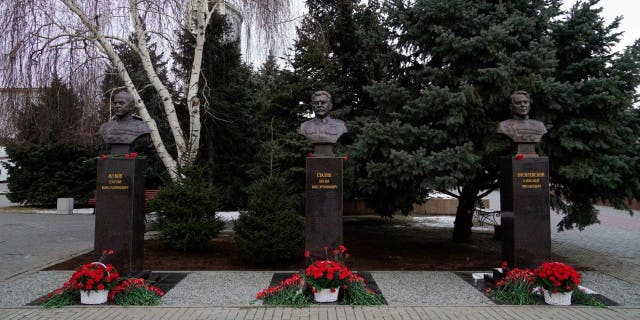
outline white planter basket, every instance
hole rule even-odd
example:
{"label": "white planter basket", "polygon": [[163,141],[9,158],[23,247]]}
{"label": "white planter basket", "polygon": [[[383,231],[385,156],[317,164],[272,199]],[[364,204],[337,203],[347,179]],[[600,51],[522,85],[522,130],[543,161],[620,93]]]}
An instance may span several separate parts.
{"label": "white planter basket", "polygon": [[86,304],[93,305],[106,303],[107,301],[109,290],[81,290],[80,292],[81,304]]}
{"label": "white planter basket", "polygon": [[560,293],[552,293],[544,289],[543,288],[544,299],[547,304],[551,305],[555,305],[564,306],[571,305],[572,291]]}
{"label": "white planter basket", "polygon": [[[322,289],[314,293],[314,298],[315,302],[321,303],[332,302],[336,302],[338,298],[339,290],[339,286],[338,288],[330,289]],[[331,292],[332,289],[335,292]]]}

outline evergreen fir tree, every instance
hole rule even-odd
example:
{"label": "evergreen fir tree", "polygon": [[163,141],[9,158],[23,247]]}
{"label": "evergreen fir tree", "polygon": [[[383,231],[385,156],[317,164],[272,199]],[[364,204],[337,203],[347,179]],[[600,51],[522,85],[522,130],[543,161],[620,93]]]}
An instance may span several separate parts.
{"label": "evergreen fir tree", "polygon": [[[221,190],[220,200],[222,208],[234,210],[246,206],[247,196],[244,188],[252,182],[248,172],[256,152],[256,136],[254,119],[251,114],[251,108],[253,104],[252,89],[254,85],[252,81],[254,75],[250,67],[242,62],[239,43],[225,40],[225,35],[229,30],[224,15],[214,14],[208,26],[206,43],[204,49],[202,64],[202,131],[202,135],[199,162],[206,165],[209,185],[215,186]],[[190,70],[193,54],[192,39],[182,36],[180,56],[175,58],[179,63],[177,70]]]}
{"label": "evergreen fir tree", "polygon": [[502,2],[421,0],[408,4],[398,0],[390,2],[386,8],[390,29],[397,31],[393,40],[402,56],[399,72],[389,80],[369,87],[379,113],[385,116],[365,126],[356,144],[359,153],[367,155],[367,177],[359,184],[369,186],[370,197],[391,214],[396,210],[407,210],[413,201],[422,199],[430,187],[452,194],[459,200],[453,236],[454,241],[470,241],[472,217],[475,202],[497,187],[497,158],[511,154],[508,138],[495,133],[496,123],[509,118],[509,95],[516,90],[528,90],[533,98],[532,118],[546,122],[550,131],[542,140],[540,152],[551,157],[551,186],[555,196],[552,205],[568,214],[559,227],[584,226],[596,221],[593,203],[597,200],[606,200],[622,206],[622,200],[639,196],[637,176],[637,128],[630,124],[638,122],[631,108],[638,83],[637,47],[631,47],[621,58],[610,54],[610,46],[617,41],[614,24],[605,26],[598,12],[591,8],[598,1],[590,1],[575,8],[567,19],[560,19],[559,1]]}
{"label": "evergreen fir tree", "polygon": [[[308,103],[312,93],[318,90],[328,91],[332,96],[333,107],[332,116],[346,122],[349,132],[341,137],[334,151],[338,154],[348,154],[352,160],[345,162],[345,198],[350,199],[363,194],[354,178],[365,173],[363,165],[367,159],[354,152],[352,145],[355,137],[359,135],[364,124],[378,112],[372,107],[374,102],[364,87],[384,79],[389,71],[394,54],[387,42],[388,32],[382,24],[381,6],[379,1],[372,0],[365,2],[353,0],[330,1],[326,0],[306,0],[308,11],[297,30],[297,38],[294,48],[294,56],[291,62],[293,70],[289,79],[297,86],[292,93],[297,100],[292,106],[307,114],[311,114],[311,107]],[[306,146],[297,152],[305,155],[312,150],[305,141]],[[292,124],[291,130],[295,131],[301,121]]]}
{"label": "evergreen fir tree", "polygon": [[292,192],[301,195],[304,191],[304,167],[305,157],[311,150],[305,138],[297,133],[297,128],[301,122],[305,121],[303,109],[299,107],[299,100],[295,97],[300,87],[292,71],[280,69],[274,57],[270,56],[260,69],[255,77],[254,103],[252,107],[252,114],[256,130],[256,157],[250,172],[252,177],[258,179],[274,172],[279,172],[281,176],[289,181],[297,181],[292,186]]}
{"label": "evergreen fir tree", "polygon": [[[374,199],[376,208],[392,214],[397,210],[407,212],[414,201],[422,200],[430,188],[446,191],[457,188],[458,205],[453,237],[457,241],[470,241],[473,209],[483,190],[497,189],[497,157],[508,154],[508,144],[494,134],[498,120],[508,119],[509,94],[518,89],[526,89],[536,97],[545,95],[551,85],[555,63],[553,46],[547,34],[551,17],[557,15],[558,5],[553,1],[511,2],[420,0],[409,5],[399,0],[390,2],[386,8],[390,28],[397,31],[393,40],[397,45],[396,50],[402,53],[401,68],[395,77],[388,81],[369,87],[370,93],[375,97],[379,114],[385,115],[365,126],[357,144],[359,153],[368,155],[367,176],[359,184],[368,186],[369,198]],[[539,112],[545,105],[535,104],[534,111]]]}
{"label": "evergreen fir tree", "polygon": [[640,84],[640,42],[635,43],[621,54],[612,53],[612,49],[619,41],[619,19],[605,25],[597,0],[576,3],[570,11],[567,19],[559,21],[553,28],[552,37],[555,44],[558,64],[556,74],[556,101],[548,112],[547,121],[552,126],[543,149],[550,158],[551,181],[553,196],[553,206],[567,214],[559,225],[559,229],[577,227],[581,229],[588,225],[598,222],[597,211],[594,206],[598,201],[611,203],[618,208],[629,210],[626,203],[640,195],[640,181],[638,177],[638,139],[640,132],[636,126],[638,113],[632,108],[636,98],[635,90]]}
{"label": "evergreen fir tree", "polygon": [[88,116],[80,98],[55,74],[49,87],[45,88],[36,102],[24,107],[16,117],[16,135],[8,141],[6,152],[12,162],[6,166],[9,176],[7,181],[10,192],[7,197],[10,201],[30,205],[55,206],[58,197],[72,197],[79,203],[85,203],[95,188],[96,157],[98,153],[96,142],[97,121],[95,117]]}
{"label": "evergreen fir tree", "polygon": [[247,211],[241,211],[239,218],[234,223],[235,241],[238,246],[240,255],[244,259],[253,263],[262,264],[287,263],[302,256],[304,244],[304,226],[303,219],[295,213],[297,199],[292,194],[290,184],[284,179],[277,175],[269,175],[258,180],[251,185]]}
{"label": "evergreen fir tree", "polygon": [[202,170],[196,167],[181,169],[180,175],[181,179],[171,182],[162,188],[150,203],[152,210],[158,213],[157,229],[160,233],[160,241],[169,248],[185,251],[194,251],[206,249],[209,245],[209,240],[217,236],[224,227],[224,222],[215,214],[219,207],[217,190],[208,188],[204,178]]}

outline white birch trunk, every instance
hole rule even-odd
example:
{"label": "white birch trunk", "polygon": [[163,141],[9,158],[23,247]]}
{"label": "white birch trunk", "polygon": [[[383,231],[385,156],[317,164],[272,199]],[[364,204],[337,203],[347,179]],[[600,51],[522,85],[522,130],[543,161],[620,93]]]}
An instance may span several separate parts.
{"label": "white birch trunk", "polygon": [[141,117],[149,127],[151,131],[150,135],[159,157],[167,169],[173,180],[177,179],[176,165],[175,161],[166,149],[160,135],[156,124],[149,114],[130,77],[123,63],[108,40],[90,20],[77,4],[75,0],[61,0],[82,22],[95,37],[94,41],[97,42],[107,56],[116,68],[121,78],[124,82],[129,92],[133,97]]}
{"label": "white birch trunk", "polygon": [[[195,159],[195,154],[192,158],[189,146],[185,141],[183,131],[181,127],[177,116],[174,102],[169,91],[159,78],[154,68],[148,49],[144,27],[139,15],[135,0],[130,0],[130,13],[134,28],[134,32],[137,42],[137,51],[141,59],[143,67],[151,83],[161,98],[166,116],[176,145],[178,163],[182,166],[193,163]],[[200,122],[198,117],[198,123]]]}
{"label": "white birch trunk", "polygon": [[206,28],[212,15],[220,1],[193,0],[189,2],[190,13],[191,17],[187,17],[187,21],[191,22],[189,25],[191,33],[196,37],[196,44],[194,50],[194,55],[187,90],[187,100],[189,104],[189,140],[188,144],[189,150],[188,159],[191,161],[195,160],[199,146],[201,128],[200,113],[200,105],[198,95],[203,53],[206,36]]}

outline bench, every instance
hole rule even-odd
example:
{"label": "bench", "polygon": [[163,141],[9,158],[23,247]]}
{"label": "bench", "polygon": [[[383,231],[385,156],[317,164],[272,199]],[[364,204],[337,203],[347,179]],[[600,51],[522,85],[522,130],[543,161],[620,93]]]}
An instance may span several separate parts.
{"label": "bench", "polygon": [[[146,191],[145,189],[144,200],[144,212],[146,213],[150,212],[150,208],[149,203],[157,194],[159,190],[157,189],[147,189]],[[96,198],[96,194],[94,191],[93,197],[88,200],[87,205],[91,207],[95,207],[97,199]]]}
{"label": "bench", "polygon": [[501,211],[493,209],[489,209],[485,207],[484,202],[480,201],[476,202],[476,206],[474,211],[474,215],[478,221],[481,227],[489,222],[495,226],[500,224],[498,219],[499,219],[501,215]]}

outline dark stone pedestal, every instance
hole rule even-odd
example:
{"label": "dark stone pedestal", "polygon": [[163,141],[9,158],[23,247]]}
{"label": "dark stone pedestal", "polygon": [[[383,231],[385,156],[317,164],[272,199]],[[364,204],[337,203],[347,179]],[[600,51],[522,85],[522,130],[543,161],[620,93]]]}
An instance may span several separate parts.
{"label": "dark stone pedestal", "polygon": [[533,268],[551,259],[549,184],[549,171],[548,158],[528,155],[522,159],[506,158],[501,159],[501,191],[502,260],[508,262],[509,268]]}
{"label": "dark stone pedestal", "polygon": [[144,215],[144,182],[145,160],[141,159],[98,159],[97,178],[96,211],[95,232],[95,241],[94,248],[98,259],[104,249],[113,249],[115,253],[104,262],[113,264],[121,275],[128,275],[141,271],[143,267]]}
{"label": "dark stone pedestal", "polygon": [[306,207],[305,247],[313,257],[325,258],[323,247],[327,246],[330,250],[338,247],[343,242],[343,158],[335,157],[306,158]]}

